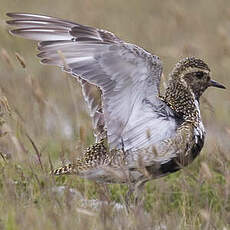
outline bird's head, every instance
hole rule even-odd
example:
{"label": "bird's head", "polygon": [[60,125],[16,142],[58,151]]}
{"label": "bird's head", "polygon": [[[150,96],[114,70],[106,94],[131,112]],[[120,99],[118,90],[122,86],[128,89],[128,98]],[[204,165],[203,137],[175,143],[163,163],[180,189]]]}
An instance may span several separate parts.
{"label": "bird's head", "polygon": [[208,66],[203,60],[193,57],[183,58],[180,62],[179,61],[176,65],[172,73],[173,75],[174,80],[175,78],[187,88],[192,91],[196,98],[197,99],[201,98],[200,97],[207,88],[212,86],[220,88],[225,89],[225,86],[211,79],[210,72],[210,70]]}

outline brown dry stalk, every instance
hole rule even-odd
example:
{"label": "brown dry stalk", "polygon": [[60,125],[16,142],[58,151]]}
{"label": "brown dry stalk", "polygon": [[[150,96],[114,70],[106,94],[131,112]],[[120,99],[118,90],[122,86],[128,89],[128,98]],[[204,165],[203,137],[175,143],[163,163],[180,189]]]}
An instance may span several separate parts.
{"label": "brown dry stalk", "polygon": [[1,52],[0,54],[2,58],[7,64],[11,71],[12,70],[14,69],[12,63],[11,59],[7,51],[3,48],[2,47]]}
{"label": "brown dry stalk", "polygon": [[20,54],[16,52],[15,55],[17,60],[22,67],[23,68],[24,68],[25,70],[26,66],[24,59]]}
{"label": "brown dry stalk", "polygon": [[28,138],[32,145],[34,149],[40,165],[40,166],[43,171],[43,165],[41,159],[41,154],[36,145],[34,141],[27,132],[25,134],[27,138]]}

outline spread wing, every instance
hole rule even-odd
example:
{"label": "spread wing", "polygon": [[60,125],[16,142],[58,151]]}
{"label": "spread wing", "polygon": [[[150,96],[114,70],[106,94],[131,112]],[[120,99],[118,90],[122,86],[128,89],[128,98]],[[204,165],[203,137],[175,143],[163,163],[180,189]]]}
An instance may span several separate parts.
{"label": "spread wing", "polygon": [[151,54],[135,45],[124,42],[111,33],[106,31],[47,16],[19,13],[9,13],[8,16],[14,18],[6,23],[18,27],[17,29],[11,30],[11,33],[29,39],[40,41],[38,47],[40,51],[38,55],[41,59],[42,63],[60,66],[66,71],[75,76],[79,77],[89,83],[98,86],[102,90],[103,117],[107,131],[107,135],[110,146],[110,148],[139,149],[158,142],[163,139],[168,138],[174,134],[177,126],[172,110],[158,98],[160,79],[162,71],[162,64],[158,57]]}

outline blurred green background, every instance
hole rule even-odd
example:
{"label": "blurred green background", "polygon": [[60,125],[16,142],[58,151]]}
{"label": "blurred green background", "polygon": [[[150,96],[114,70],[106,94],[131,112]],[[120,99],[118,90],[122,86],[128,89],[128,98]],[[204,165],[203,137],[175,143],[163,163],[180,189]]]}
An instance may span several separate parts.
{"label": "blurred green background", "polygon": [[[97,192],[98,186],[92,183],[77,181],[73,177],[51,180],[47,174],[50,168],[49,159],[56,166],[76,156],[80,150],[94,141],[88,111],[81,94],[81,88],[77,82],[59,69],[55,67],[41,65],[36,57],[36,43],[11,36],[8,32],[8,28],[5,22],[7,12],[24,12],[45,14],[108,30],[114,33],[123,40],[134,43],[159,56],[163,62],[165,79],[179,59],[188,56],[195,56],[205,60],[209,65],[214,79],[224,84],[228,88],[224,90],[209,88],[201,100],[202,115],[207,132],[207,137],[204,149],[199,158],[187,169],[168,177],[147,184],[145,194],[145,211],[148,210],[149,215],[143,215],[129,214],[125,220],[116,215],[116,221],[122,229],[148,229],[160,222],[159,229],[230,229],[230,162],[230,80],[230,0],[207,0],[197,1],[175,0],[160,1],[156,0],[122,0],[59,0],[51,1],[39,0],[35,1],[23,0],[1,0],[0,15],[0,83],[1,95],[6,96],[13,113],[12,117],[5,117],[6,123],[4,128],[9,134],[1,138],[0,150],[9,160],[1,162],[0,199],[6,201],[1,204],[0,229],[22,229],[31,223],[43,219],[40,225],[35,224],[33,229],[51,229],[55,226],[62,230],[66,226],[83,226],[87,229],[92,229],[92,224],[96,223],[99,229],[119,229],[110,225],[114,221],[107,216],[90,218],[81,215],[77,212],[68,213],[68,196],[59,202],[63,209],[59,211],[55,210],[56,204],[54,200],[59,199],[48,192],[51,186],[64,185],[68,187],[76,187],[82,192],[86,193],[89,198],[98,197]],[[120,200],[124,187],[111,187],[109,194],[112,200]],[[26,136],[30,135],[42,157],[42,161],[45,171],[41,170],[36,156],[36,150]],[[17,52],[24,60],[26,68],[22,68],[15,56]],[[57,218],[61,216],[65,218],[62,224]],[[23,213],[25,218],[23,223],[19,210]],[[18,184],[8,186],[13,180]],[[48,195],[44,196],[43,189]],[[76,217],[81,218],[76,221]]]}

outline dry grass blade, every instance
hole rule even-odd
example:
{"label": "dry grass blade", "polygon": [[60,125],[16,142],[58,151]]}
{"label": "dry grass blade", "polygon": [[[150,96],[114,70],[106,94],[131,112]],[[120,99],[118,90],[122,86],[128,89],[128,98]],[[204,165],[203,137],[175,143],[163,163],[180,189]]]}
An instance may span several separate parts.
{"label": "dry grass blade", "polygon": [[5,96],[1,96],[0,99],[0,107],[1,105],[0,109],[1,109],[0,113],[6,114],[11,116],[11,111],[7,98]]}
{"label": "dry grass blade", "polygon": [[41,154],[32,138],[30,137],[28,133],[25,133],[27,138],[28,138],[32,145],[34,149],[39,162],[39,164],[42,170],[43,170],[43,166],[41,158]]}
{"label": "dry grass blade", "polygon": [[52,176],[52,173],[54,169],[51,158],[49,153],[48,152],[48,157],[50,168],[50,173]]}
{"label": "dry grass blade", "polygon": [[10,69],[13,70],[14,69],[12,63],[11,59],[7,51],[3,48],[1,50],[1,56],[4,61],[5,59],[5,61]]}
{"label": "dry grass blade", "polygon": [[203,177],[207,179],[212,179],[212,177],[213,177],[209,167],[206,162],[201,162],[201,167],[200,171]]}
{"label": "dry grass blade", "polygon": [[5,156],[4,156],[2,152],[0,152],[0,155],[5,162],[6,162]]}
{"label": "dry grass blade", "polygon": [[151,176],[146,168],[145,164],[143,160],[143,156],[140,154],[139,156],[138,154],[137,169],[137,170],[141,172],[141,174],[142,172],[144,176],[145,174],[145,177],[149,178],[150,180]]}
{"label": "dry grass blade", "polygon": [[24,59],[19,53],[15,53],[16,58],[19,63],[22,67],[23,68],[24,68],[25,70],[26,66]]}
{"label": "dry grass blade", "polygon": [[93,217],[98,215],[94,212],[81,208],[77,208],[77,211],[81,214],[82,214]]}

